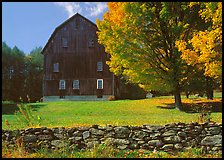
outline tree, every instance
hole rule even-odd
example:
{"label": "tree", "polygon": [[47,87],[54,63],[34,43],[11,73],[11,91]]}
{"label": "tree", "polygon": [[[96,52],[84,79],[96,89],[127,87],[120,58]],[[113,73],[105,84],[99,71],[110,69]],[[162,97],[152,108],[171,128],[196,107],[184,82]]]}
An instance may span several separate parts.
{"label": "tree", "polygon": [[17,102],[20,101],[20,96],[25,101],[27,101],[27,96],[28,94],[31,99],[31,101],[35,101],[40,99],[42,96],[42,87],[43,65],[43,56],[41,53],[42,48],[41,47],[37,47],[33,50],[32,50],[30,54],[26,55],[20,50],[15,46],[12,50],[4,41],[2,44],[2,77],[3,85],[2,92],[3,90],[3,95],[2,99],[5,100],[9,100]]}
{"label": "tree", "polygon": [[178,50],[182,52],[181,58],[186,61],[188,65],[196,66],[198,68],[203,72],[206,77],[207,89],[207,99],[213,99],[213,91],[214,87],[210,85],[217,81],[221,82],[222,62],[222,2],[192,2],[188,5],[193,8],[198,6],[202,7],[199,13],[201,17],[206,23],[211,24],[203,31],[199,30],[195,30],[192,34],[192,38],[187,41],[182,39],[176,42],[176,46],[178,47]]}
{"label": "tree", "polygon": [[204,31],[196,30],[192,34],[192,38],[187,41],[185,40],[180,40],[176,42],[179,51],[183,52],[182,53],[181,57],[189,64],[187,65],[194,65],[196,66],[203,71],[204,71],[205,76],[212,77],[216,79],[221,77],[222,67],[222,15],[222,2],[204,2],[197,3],[194,2],[190,3],[190,7],[194,8],[195,7],[200,6],[201,10],[199,12],[200,15],[203,20],[208,23],[210,22],[210,25]]}
{"label": "tree", "polygon": [[43,56],[41,53],[42,47],[37,47],[31,51],[30,54],[25,57],[26,64],[25,69],[26,80],[25,81],[25,86],[24,86],[26,93],[30,97],[31,101],[35,101],[40,100],[40,99],[42,96],[42,87],[43,69]]}
{"label": "tree", "polygon": [[4,100],[8,100],[19,101],[19,97],[23,97],[24,92],[23,87],[25,78],[23,72],[25,62],[24,61],[25,54],[15,46],[11,50],[10,46],[9,48],[5,42],[3,42],[2,51],[2,62],[3,82],[3,98]]}
{"label": "tree", "polygon": [[9,92],[10,93],[9,91],[11,87],[10,86],[10,78],[12,75],[13,74],[10,69],[11,52],[11,48],[4,42],[2,44],[2,94],[3,92],[2,97],[3,98],[1,99],[6,100],[10,98]]}
{"label": "tree", "polygon": [[107,4],[109,9],[104,16],[102,21],[97,20],[99,43],[104,45],[105,49],[111,56],[110,61],[107,62],[111,71],[118,75],[121,74],[125,76],[128,80],[137,84],[147,90],[163,91],[172,92],[175,98],[175,104],[177,109],[181,109],[182,106],[180,94],[184,80],[190,75],[189,68],[180,56],[180,53],[175,46],[175,42],[183,37],[188,38],[188,33],[194,28],[204,27],[204,23],[197,14],[200,8],[191,9],[188,2],[143,2],[139,3],[129,2],[123,2],[115,3],[112,2]]}

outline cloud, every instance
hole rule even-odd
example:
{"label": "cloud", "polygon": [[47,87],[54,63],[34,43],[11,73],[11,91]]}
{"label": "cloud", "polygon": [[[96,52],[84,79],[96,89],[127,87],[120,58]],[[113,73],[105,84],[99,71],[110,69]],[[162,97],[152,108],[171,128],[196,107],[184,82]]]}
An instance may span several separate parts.
{"label": "cloud", "polygon": [[101,14],[106,11],[107,7],[107,2],[54,2],[54,4],[63,8],[67,12],[68,16],[69,17],[73,16],[77,12],[84,15],[84,16],[91,17],[95,17]]}
{"label": "cloud", "polygon": [[107,3],[103,2],[93,2],[88,5],[92,5],[87,9],[90,10],[90,16],[97,16],[102,13],[107,9]]}
{"label": "cloud", "polygon": [[66,12],[67,12],[69,17],[73,16],[74,14],[78,12],[79,13],[83,12],[82,11],[82,9],[79,3],[71,2],[54,2],[54,4],[64,8]]}

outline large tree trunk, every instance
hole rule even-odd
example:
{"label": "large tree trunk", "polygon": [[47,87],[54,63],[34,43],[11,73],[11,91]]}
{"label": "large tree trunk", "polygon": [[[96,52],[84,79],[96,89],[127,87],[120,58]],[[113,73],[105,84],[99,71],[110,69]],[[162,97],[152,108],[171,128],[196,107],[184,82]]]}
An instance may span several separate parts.
{"label": "large tree trunk", "polygon": [[213,83],[214,83],[212,79],[213,78],[207,77],[206,78],[206,91],[207,99],[213,100]]}
{"label": "large tree trunk", "polygon": [[180,87],[178,83],[177,84],[175,88],[174,95],[175,101],[175,105],[176,109],[180,110],[184,109],[183,108],[181,100],[180,89]]}
{"label": "large tree trunk", "polygon": [[207,99],[213,100],[213,89],[208,89],[206,92],[207,95]]}
{"label": "large tree trunk", "polygon": [[180,92],[176,91],[174,94],[175,100],[175,105],[176,109],[181,110],[182,110],[182,104],[181,99]]}

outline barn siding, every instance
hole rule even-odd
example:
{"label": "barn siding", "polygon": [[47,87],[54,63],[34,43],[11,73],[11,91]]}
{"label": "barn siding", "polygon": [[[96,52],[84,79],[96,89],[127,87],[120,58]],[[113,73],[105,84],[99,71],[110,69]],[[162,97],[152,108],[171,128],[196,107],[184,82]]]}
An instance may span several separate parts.
{"label": "barn siding", "polygon": [[[96,33],[97,27],[87,20],[78,14],[75,16],[66,23],[58,28],[49,40],[49,43],[45,46],[43,54],[44,54],[44,84],[43,88],[44,96],[60,96],[60,94],[63,94],[71,96],[74,95],[96,95],[98,91],[97,90],[97,79],[103,79],[104,82],[103,95],[112,95],[112,82],[113,74],[109,71],[109,67],[106,65],[106,61],[109,60],[109,55],[104,51],[104,47],[98,43]],[[59,91],[59,80],[61,79],[66,80],[66,91]],[[78,79],[80,84],[80,90],[72,90],[72,83],[74,79]],[[103,71],[98,73],[97,68],[97,62],[102,60],[103,64]],[[54,74],[53,70],[53,63],[59,63],[59,72]],[[62,47],[62,38],[68,38],[68,47]],[[93,38],[94,42],[94,47],[89,47],[89,40]],[[75,23],[77,24],[79,21],[79,25],[78,29],[75,29]]]}

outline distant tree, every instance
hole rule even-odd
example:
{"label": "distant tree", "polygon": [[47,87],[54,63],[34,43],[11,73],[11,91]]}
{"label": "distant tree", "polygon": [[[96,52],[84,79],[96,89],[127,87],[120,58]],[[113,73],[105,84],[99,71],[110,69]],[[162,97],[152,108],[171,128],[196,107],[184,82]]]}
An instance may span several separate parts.
{"label": "distant tree", "polygon": [[12,77],[13,73],[12,66],[10,69],[11,63],[11,49],[4,41],[2,44],[2,99],[5,100],[9,100],[10,98],[10,90],[11,88],[10,77]]}
{"label": "distant tree", "polygon": [[2,51],[2,62],[3,82],[3,99],[11,100],[15,101],[19,101],[20,96],[21,97],[24,97],[24,83],[25,77],[23,73],[24,73],[24,69],[25,63],[24,59],[25,55],[23,51],[19,50],[16,46],[11,49],[10,46],[9,48],[5,42],[3,42]]}
{"label": "distant tree", "polygon": [[24,86],[26,93],[30,97],[31,101],[35,101],[40,100],[40,99],[42,96],[42,87],[43,69],[43,56],[41,53],[42,47],[37,47],[31,51],[25,58],[25,73],[26,77],[25,82],[25,86]]}
{"label": "distant tree", "polygon": [[17,102],[21,101],[20,100],[20,96],[25,101],[27,101],[27,94],[31,99],[31,101],[35,101],[40,99],[42,95],[42,86],[43,64],[43,56],[41,53],[42,48],[40,47],[33,49],[30,54],[26,55],[20,50],[16,46],[11,49],[4,41],[2,44],[2,90],[3,94],[2,99],[5,100],[11,100]]}

